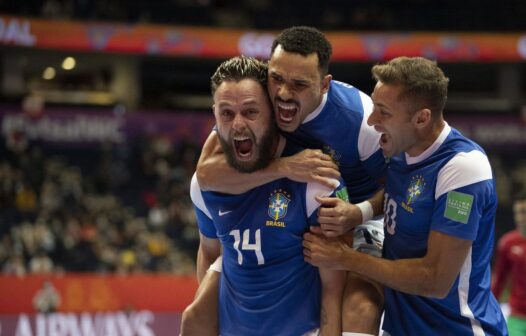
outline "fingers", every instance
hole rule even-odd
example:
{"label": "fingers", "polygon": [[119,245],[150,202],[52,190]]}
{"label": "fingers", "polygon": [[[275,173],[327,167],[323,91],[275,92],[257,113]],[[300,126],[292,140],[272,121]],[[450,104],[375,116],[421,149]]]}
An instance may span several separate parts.
{"label": "fingers", "polygon": [[[323,207],[326,207],[331,208],[337,205],[339,201],[340,200],[336,197],[330,197],[316,196],[315,198],[318,203]],[[322,209],[324,208],[320,208],[320,212]]]}
{"label": "fingers", "polygon": [[310,232],[311,232],[315,234],[323,234],[322,229],[318,226],[310,226]]}

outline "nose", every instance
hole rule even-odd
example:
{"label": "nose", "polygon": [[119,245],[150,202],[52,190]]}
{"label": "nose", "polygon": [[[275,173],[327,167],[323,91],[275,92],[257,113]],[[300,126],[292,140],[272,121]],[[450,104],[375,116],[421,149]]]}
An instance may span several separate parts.
{"label": "nose", "polygon": [[280,99],[285,101],[292,98],[293,97],[292,92],[288,87],[286,84],[282,84],[278,87],[277,94]]}
{"label": "nose", "polygon": [[244,118],[241,113],[237,113],[234,118],[232,124],[232,128],[237,131],[242,130],[245,128],[246,124]]}
{"label": "nose", "polygon": [[378,117],[377,119],[378,113],[374,108],[372,112],[369,116],[367,120],[367,124],[370,126],[376,126],[374,125],[378,124]]}

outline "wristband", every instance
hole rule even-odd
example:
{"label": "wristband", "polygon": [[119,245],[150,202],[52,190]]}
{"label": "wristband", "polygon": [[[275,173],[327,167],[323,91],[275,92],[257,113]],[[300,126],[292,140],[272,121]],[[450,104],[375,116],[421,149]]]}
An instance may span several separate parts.
{"label": "wristband", "polygon": [[216,259],[214,263],[212,263],[207,271],[207,272],[212,271],[214,271],[220,273],[222,272],[222,255]]}
{"label": "wristband", "polygon": [[362,214],[362,223],[364,223],[372,219],[374,215],[374,211],[372,205],[369,201],[365,201],[357,204],[356,205],[360,210]]}

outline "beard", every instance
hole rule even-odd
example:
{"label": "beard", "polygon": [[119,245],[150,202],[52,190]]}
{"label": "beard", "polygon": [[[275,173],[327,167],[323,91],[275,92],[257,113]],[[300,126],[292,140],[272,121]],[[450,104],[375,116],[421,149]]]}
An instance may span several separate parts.
{"label": "beard", "polygon": [[236,158],[235,148],[231,141],[224,140],[218,132],[218,134],[221,146],[226,156],[228,164],[239,172],[246,173],[250,173],[264,168],[268,166],[272,160],[274,155],[274,143],[277,139],[278,135],[278,129],[276,124],[273,121],[269,126],[267,130],[263,135],[260,140],[256,142],[255,136],[251,130],[249,130],[253,143],[253,149],[255,152],[255,160],[248,162],[238,161]]}

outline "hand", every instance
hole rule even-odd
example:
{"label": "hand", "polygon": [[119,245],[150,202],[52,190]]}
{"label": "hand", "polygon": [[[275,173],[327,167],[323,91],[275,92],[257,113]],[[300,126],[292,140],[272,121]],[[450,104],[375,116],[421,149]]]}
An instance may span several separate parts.
{"label": "hand", "polygon": [[346,233],[357,226],[362,223],[362,212],[356,205],[347,202],[336,197],[322,197],[316,196],[316,199],[321,205],[318,211],[318,221],[324,235],[328,237],[335,237]]}
{"label": "hand", "polygon": [[349,254],[355,252],[342,239],[336,238],[328,238],[323,236],[322,233],[321,228],[317,227],[311,227],[309,232],[305,233],[303,237],[304,257],[305,261],[317,267],[338,270],[344,270],[346,260]]}
{"label": "hand", "polygon": [[340,175],[337,164],[327,155],[320,150],[306,149],[290,157],[283,157],[279,159],[279,169],[283,172],[284,176],[297,182],[316,182],[331,188],[335,188],[333,179],[338,179]]}

